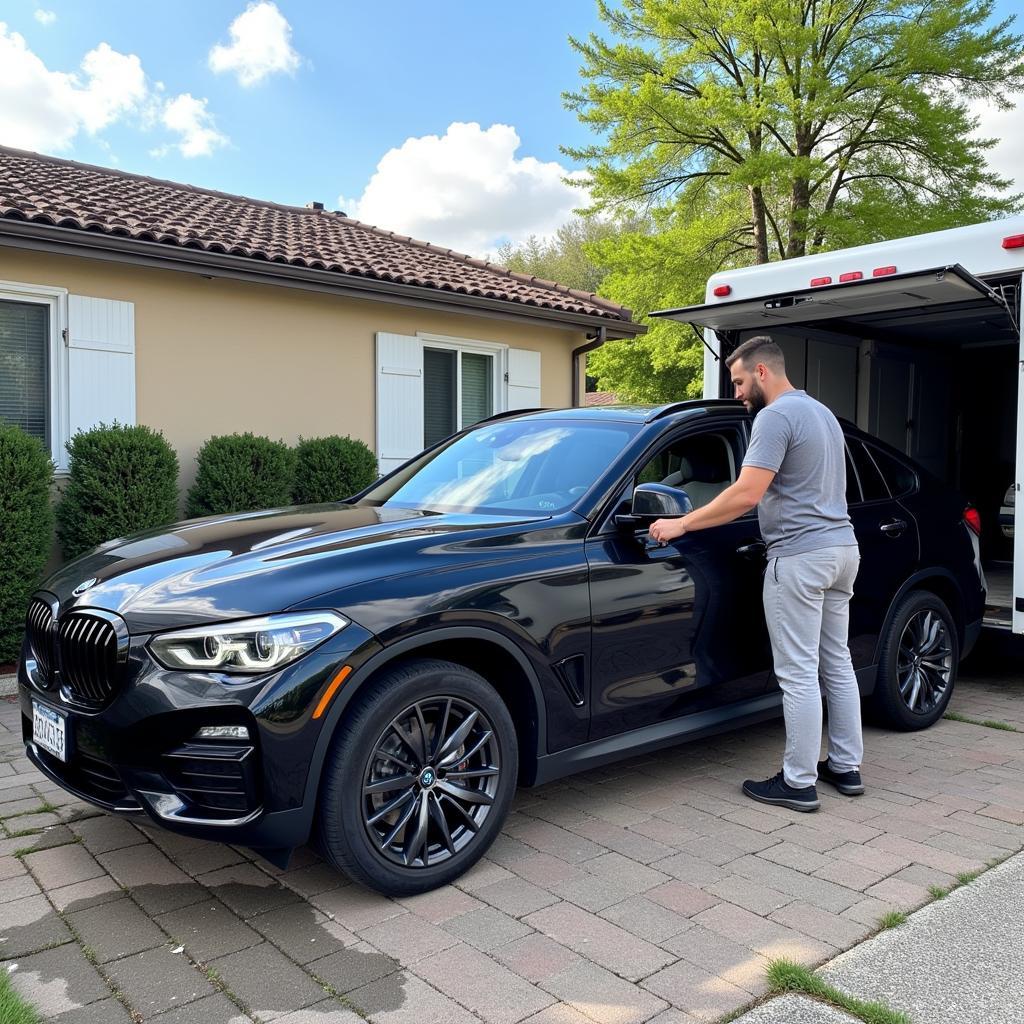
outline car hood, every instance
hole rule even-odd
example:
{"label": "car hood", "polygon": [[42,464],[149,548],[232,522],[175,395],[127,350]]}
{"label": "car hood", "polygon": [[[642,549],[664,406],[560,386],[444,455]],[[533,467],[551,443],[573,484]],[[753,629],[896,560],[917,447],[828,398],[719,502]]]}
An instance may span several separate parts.
{"label": "car hood", "polygon": [[[414,510],[331,504],[299,507],[194,520],[110,542],[60,568],[42,587],[57,597],[63,609],[93,607],[118,612],[133,632],[148,632],[273,612],[354,583],[417,571],[439,562],[438,556],[473,558],[474,543],[498,530],[537,521],[533,518],[434,513]],[[493,553],[508,555],[507,537]]]}

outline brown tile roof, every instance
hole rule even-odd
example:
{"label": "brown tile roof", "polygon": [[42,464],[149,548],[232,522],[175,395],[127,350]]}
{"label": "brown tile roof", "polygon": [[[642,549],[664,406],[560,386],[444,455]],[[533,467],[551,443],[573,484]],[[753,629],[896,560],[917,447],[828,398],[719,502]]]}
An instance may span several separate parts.
{"label": "brown tile roof", "polygon": [[584,396],[584,406],[607,406],[619,404],[619,399],[617,393],[611,392],[587,392]]}
{"label": "brown tile roof", "polygon": [[14,219],[235,256],[507,302],[616,321],[631,321],[630,312],[604,299],[551,282],[512,272],[475,258],[362,223],[335,212],[282,205],[30,153],[0,146],[0,219]]}

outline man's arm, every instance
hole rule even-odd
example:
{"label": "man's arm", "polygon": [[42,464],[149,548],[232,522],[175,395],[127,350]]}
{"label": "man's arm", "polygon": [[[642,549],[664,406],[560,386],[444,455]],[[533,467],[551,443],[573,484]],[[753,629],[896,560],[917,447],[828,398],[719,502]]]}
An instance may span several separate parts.
{"label": "man's arm", "polygon": [[735,482],[705,506],[679,519],[659,519],[652,524],[649,530],[651,538],[660,542],[676,539],[685,533],[726,524],[751,510],[760,502],[776,474],[773,470],[750,466],[744,466]]}

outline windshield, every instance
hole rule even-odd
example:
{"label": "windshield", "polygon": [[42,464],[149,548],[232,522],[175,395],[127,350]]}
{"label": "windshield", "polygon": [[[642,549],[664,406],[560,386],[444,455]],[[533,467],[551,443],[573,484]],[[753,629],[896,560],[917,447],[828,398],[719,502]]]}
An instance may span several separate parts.
{"label": "windshield", "polygon": [[637,430],[629,423],[585,423],[544,419],[506,421],[485,425],[455,439],[440,448],[424,454],[367,493],[358,503],[442,512],[542,515],[548,516],[567,510],[586,492],[619,455]]}

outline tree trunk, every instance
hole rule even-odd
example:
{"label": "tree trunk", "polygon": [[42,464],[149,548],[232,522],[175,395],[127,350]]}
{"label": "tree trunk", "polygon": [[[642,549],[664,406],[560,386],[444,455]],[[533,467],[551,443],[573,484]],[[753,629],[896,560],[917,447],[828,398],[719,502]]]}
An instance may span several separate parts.
{"label": "tree trunk", "polygon": [[767,229],[767,222],[764,197],[760,186],[754,185],[749,188],[756,262],[758,264],[764,264],[770,262]]}
{"label": "tree trunk", "polygon": [[808,179],[798,177],[793,182],[791,197],[791,206],[789,224],[789,236],[786,253],[786,258],[805,256],[807,249],[807,232],[810,203],[810,183]]}

